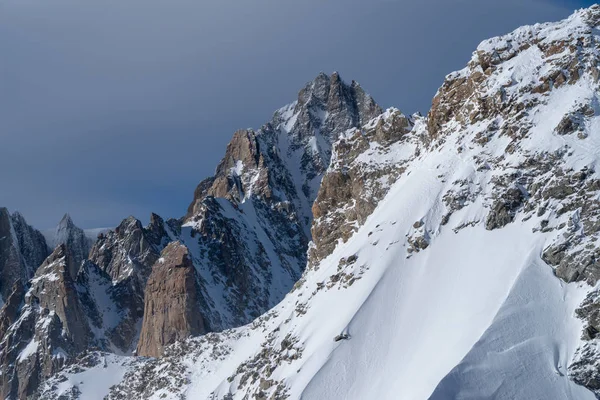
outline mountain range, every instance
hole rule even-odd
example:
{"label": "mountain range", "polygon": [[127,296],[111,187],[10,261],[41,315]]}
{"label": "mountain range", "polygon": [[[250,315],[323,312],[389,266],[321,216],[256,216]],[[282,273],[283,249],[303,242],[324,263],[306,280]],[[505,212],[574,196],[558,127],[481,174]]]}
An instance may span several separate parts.
{"label": "mountain range", "polygon": [[405,114],[396,108],[382,109],[358,83],[322,73],[300,90],[296,100],[274,112],[273,118],[259,129],[235,132],[214,175],[200,182],[181,217],[167,220],[153,213],[147,226],[134,217],[125,218],[117,228],[82,231],[66,214],[54,232],[37,232],[19,213],[0,208],[0,397],[11,399],[483,399],[600,399],[600,249],[600,174],[596,171],[600,156],[600,6],[594,5],[558,22],[524,26],[511,33],[481,42],[464,69],[446,75],[427,116]]}

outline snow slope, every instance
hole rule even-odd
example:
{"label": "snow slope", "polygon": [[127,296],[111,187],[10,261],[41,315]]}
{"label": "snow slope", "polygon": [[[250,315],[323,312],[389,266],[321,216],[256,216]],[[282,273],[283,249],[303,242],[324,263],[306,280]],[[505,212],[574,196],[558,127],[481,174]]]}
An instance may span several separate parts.
{"label": "snow slope", "polygon": [[564,285],[553,276],[546,265],[532,259],[530,264],[522,270],[509,295],[488,329],[462,361],[441,381],[431,397],[436,400],[453,398],[468,399],[492,398],[499,399],[532,398],[544,398],[595,399],[590,392],[566,379],[567,368],[579,341],[582,324],[572,318],[574,308],[580,304],[585,287],[574,285]]}

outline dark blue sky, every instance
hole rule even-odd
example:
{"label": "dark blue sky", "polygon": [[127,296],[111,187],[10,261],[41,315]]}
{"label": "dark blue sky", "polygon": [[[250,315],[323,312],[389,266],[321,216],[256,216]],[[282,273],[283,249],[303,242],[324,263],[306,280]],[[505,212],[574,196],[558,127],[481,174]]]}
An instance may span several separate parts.
{"label": "dark blue sky", "polygon": [[0,172],[0,205],[21,211],[29,221],[40,228],[53,227],[67,210],[82,227],[113,226],[130,213],[146,221],[151,210],[169,218],[183,215],[198,182],[212,173],[235,129],[257,127],[269,120],[274,110],[295,99],[297,91],[320,71],[339,71],[345,80],[356,79],[384,107],[395,105],[407,113],[428,111],[430,101],[446,74],[463,67],[480,40],[510,31],[522,24],[558,20],[590,2],[534,0],[303,0],[6,0],[0,4]]}

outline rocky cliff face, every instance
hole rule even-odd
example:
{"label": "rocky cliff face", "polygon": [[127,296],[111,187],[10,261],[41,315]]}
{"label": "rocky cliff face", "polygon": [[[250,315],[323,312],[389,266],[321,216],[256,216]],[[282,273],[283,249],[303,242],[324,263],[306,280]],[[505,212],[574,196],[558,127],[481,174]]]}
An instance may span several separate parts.
{"label": "rocky cliff face", "polygon": [[4,302],[10,296],[13,286],[16,282],[26,282],[29,278],[29,271],[25,268],[22,255],[21,256],[18,240],[9,214],[7,208],[1,208],[0,213],[0,293]]}
{"label": "rocky cliff face", "polygon": [[28,225],[23,217],[18,213],[10,214],[6,208],[0,208],[0,296],[3,302],[10,296],[13,291],[15,283],[19,282],[23,285],[32,277],[36,269],[43,261],[49,253],[46,243],[41,233]]}
{"label": "rocky cliff face", "polygon": [[39,267],[50,253],[44,237],[41,232],[28,225],[24,217],[18,212],[14,212],[11,216],[13,226],[19,245],[20,252],[26,265],[26,269],[32,273]]}
{"label": "rocky cliff face", "polygon": [[318,195],[312,207],[314,218],[311,230],[313,240],[309,253],[310,262],[314,265],[331,253],[340,240],[344,243],[362,225],[404,170],[404,165],[420,153],[418,138],[411,134],[414,122],[396,109],[389,109],[385,113],[371,121],[359,129],[350,129],[333,145],[333,156],[329,167],[322,180]]}
{"label": "rocky cliff face", "polygon": [[87,296],[86,304],[96,318],[95,327],[103,330],[105,339],[122,352],[132,351],[136,347],[142,318],[144,314],[144,291],[154,263],[159,259],[161,250],[172,240],[168,233],[171,229],[157,214],[152,214],[149,226],[143,227],[140,221],[132,217],[126,219],[114,230],[100,235],[90,252],[89,259],[78,279]]}
{"label": "rocky cliff face", "polygon": [[197,274],[186,247],[178,242],[172,242],[162,251],[161,256],[154,265],[145,290],[144,320],[137,348],[137,355],[144,356],[158,357],[162,355],[164,347],[191,336],[196,336],[206,332],[202,315],[202,306],[200,289]]}
{"label": "rocky cliff face", "polygon": [[24,295],[24,302],[20,298],[22,293],[18,284],[0,313],[0,318],[3,323],[3,335],[0,344],[0,363],[2,370],[0,391],[3,398],[27,398],[33,395],[39,383],[61,368],[69,358],[89,348],[92,344],[91,332],[75,284],[70,273],[74,260],[65,245],[61,245],[43,262],[30,282],[30,288]]}

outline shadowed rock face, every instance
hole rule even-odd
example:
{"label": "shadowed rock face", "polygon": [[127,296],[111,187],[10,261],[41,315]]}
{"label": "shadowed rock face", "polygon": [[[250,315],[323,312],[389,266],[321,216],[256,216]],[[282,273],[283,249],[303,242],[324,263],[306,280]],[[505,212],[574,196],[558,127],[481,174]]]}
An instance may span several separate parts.
{"label": "shadowed rock face", "polygon": [[154,265],[146,287],[143,325],[136,353],[141,356],[158,357],[162,355],[164,347],[184,338],[205,333],[206,331],[200,307],[200,290],[195,269],[189,256],[187,248],[178,242],[172,242],[163,251],[160,258]]}
{"label": "shadowed rock face", "polygon": [[35,302],[41,307],[55,312],[62,324],[66,340],[73,344],[74,348],[80,351],[86,348],[90,338],[90,332],[87,322],[87,318],[82,309],[75,283],[70,274],[73,269],[72,264],[76,262],[66,245],[60,245],[46,260],[39,268],[31,283],[31,287],[27,294],[26,302]]}
{"label": "shadowed rock face", "polygon": [[0,210],[0,292],[2,299],[6,299],[10,296],[14,284],[19,281],[26,282],[29,278],[20,253],[17,238],[8,211],[5,207]]}
{"label": "shadowed rock face", "polygon": [[24,218],[18,213],[10,214],[6,208],[0,208],[0,295],[4,301],[10,296],[13,291],[13,287],[17,282],[26,283],[33,275],[35,271],[42,263],[49,253],[45,240],[42,234],[27,224]]}
{"label": "shadowed rock face", "polygon": [[14,212],[11,216],[13,225],[19,245],[21,253],[25,262],[28,271],[33,274],[51,252],[48,248],[45,238],[39,231],[28,225],[24,217],[19,212]]}
{"label": "shadowed rock face", "polygon": [[72,279],[75,279],[83,260],[87,259],[92,245],[92,240],[88,238],[83,230],[75,225],[69,214],[65,214],[57,226],[54,238],[54,243],[50,244],[53,248],[63,244],[68,248],[73,258],[72,269],[70,272]]}
{"label": "shadowed rock face", "polygon": [[145,230],[140,221],[133,217],[128,217],[114,230],[101,236],[94,245],[90,253],[89,259],[100,267],[115,283],[133,276],[145,283],[150,271],[160,252],[152,236]]}

